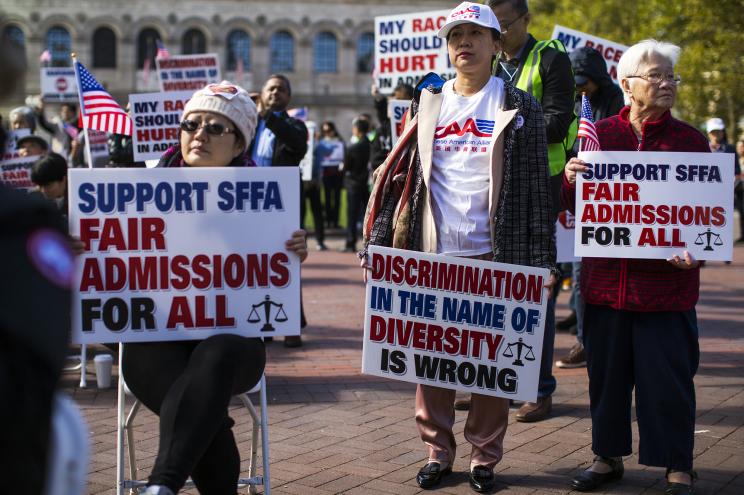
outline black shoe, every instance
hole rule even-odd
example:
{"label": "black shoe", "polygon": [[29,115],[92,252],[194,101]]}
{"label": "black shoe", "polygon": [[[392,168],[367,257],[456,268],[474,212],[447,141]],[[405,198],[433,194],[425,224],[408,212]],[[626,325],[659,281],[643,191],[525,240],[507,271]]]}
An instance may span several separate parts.
{"label": "black shoe", "polygon": [[595,456],[594,461],[599,461],[610,466],[612,470],[606,473],[599,473],[591,471],[587,469],[575,477],[571,483],[571,487],[575,490],[584,492],[593,490],[609,482],[621,479],[624,473],[624,468],[621,460],[617,460],[610,458],[599,456]]}
{"label": "black shoe", "polygon": [[567,331],[573,326],[577,324],[577,318],[576,313],[574,310],[570,315],[563,320],[559,321],[555,325],[557,331]]}
{"label": "black shoe", "polygon": [[428,462],[424,467],[420,469],[416,476],[416,480],[419,486],[423,489],[431,489],[439,485],[442,477],[449,475],[452,471],[451,466],[442,469],[440,464],[436,462]]}
{"label": "black shoe", "polygon": [[470,408],[471,403],[471,399],[469,398],[465,398],[467,399],[459,399],[455,400],[454,405],[454,409],[458,411],[468,411]]}
{"label": "black shoe", "polygon": [[301,347],[302,345],[302,341],[301,336],[297,335],[299,336],[286,336],[284,339],[284,347],[288,348],[292,348]]}
{"label": "black shoe", "polygon": [[470,470],[469,481],[470,485],[476,492],[483,493],[491,491],[495,485],[495,476],[492,469],[486,467],[481,465],[477,465]]}
{"label": "black shoe", "polygon": [[666,472],[667,484],[664,493],[666,495],[692,495],[695,493],[694,488],[694,484],[698,477],[696,472],[691,470],[685,472],[690,475],[691,483],[689,485],[681,483],[673,482],[668,481],[668,476],[673,470],[668,468]]}

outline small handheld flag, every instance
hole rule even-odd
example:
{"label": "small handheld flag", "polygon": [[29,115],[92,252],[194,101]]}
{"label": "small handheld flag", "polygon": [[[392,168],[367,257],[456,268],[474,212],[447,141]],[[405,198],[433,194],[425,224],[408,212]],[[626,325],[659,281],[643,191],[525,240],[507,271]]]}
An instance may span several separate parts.
{"label": "small handheld flag", "polygon": [[600,151],[601,149],[595,125],[593,120],[592,111],[589,101],[586,95],[582,95],[581,112],[577,137],[581,138],[579,151]]}
{"label": "small handheld flag", "polygon": [[96,130],[109,133],[128,135],[132,136],[132,122],[130,116],[116,102],[111,96],[80,62],[74,61],[75,69],[78,82],[80,105],[80,119],[83,128]]}

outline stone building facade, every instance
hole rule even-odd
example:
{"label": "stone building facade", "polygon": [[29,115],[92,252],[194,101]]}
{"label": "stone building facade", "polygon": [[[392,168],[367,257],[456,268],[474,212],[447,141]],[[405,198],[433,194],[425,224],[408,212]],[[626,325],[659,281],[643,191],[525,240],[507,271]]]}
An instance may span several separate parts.
{"label": "stone building facade", "polygon": [[223,77],[231,80],[242,74],[239,83],[250,90],[259,90],[267,76],[278,69],[289,77],[293,86],[293,106],[308,106],[312,121],[335,120],[347,136],[352,117],[360,111],[371,112],[372,54],[375,16],[452,8],[456,1],[416,0],[405,2],[393,0],[364,0],[343,2],[327,0],[297,1],[203,0],[137,0],[126,2],[109,0],[0,0],[0,33],[24,47],[28,68],[25,84],[12,103],[21,103],[24,95],[39,93],[40,55],[48,49],[55,65],[69,64],[66,51],[75,51],[80,59],[120,102],[126,101],[128,93],[157,91],[157,80],[153,70],[146,79],[147,59],[154,60],[155,40],[159,39],[172,55],[187,53],[217,53],[220,58]]}

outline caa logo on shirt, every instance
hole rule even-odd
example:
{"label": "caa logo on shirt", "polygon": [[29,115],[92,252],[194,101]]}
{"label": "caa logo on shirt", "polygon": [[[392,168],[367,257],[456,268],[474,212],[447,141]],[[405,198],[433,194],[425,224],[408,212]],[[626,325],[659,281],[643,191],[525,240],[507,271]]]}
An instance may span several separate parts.
{"label": "caa logo on shirt", "polygon": [[441,139],[451,135],[456,135],[460,137],[464,136],[466,134],[471,134],[476,137],[488,138],[492,137],[495,121],[491,120],[468,118],[462,127],[455,121],[448,125],[436,128],[435,133],[435,139]]}

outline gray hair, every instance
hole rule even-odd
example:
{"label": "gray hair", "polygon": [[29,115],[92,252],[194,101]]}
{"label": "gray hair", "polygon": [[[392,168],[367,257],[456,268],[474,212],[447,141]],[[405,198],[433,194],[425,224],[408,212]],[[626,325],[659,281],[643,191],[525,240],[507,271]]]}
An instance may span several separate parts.
{"label": "gray hair", "polygon": [[31,131],[33,133],[36,127],[36,117],[35,113],[31,108],[26,106],[22,106],[13,109],[9,114],[9,121],[12,122],[18,118],[19,118],[26,122],[27,126]]}
{"label": "gray hair", "polygon": [[[670,43],[651,39],[647,39],[633,45],[623,54],[618,63],[617,70],[617,78],[622,89],[622,81],[630,76],[636,75],[640,66],[654,56],[659,56],[669,61],[673,67],[676,65],[681,51],[680,47]],[[629,95],[624,92],[625,103],[630,104]]]}

